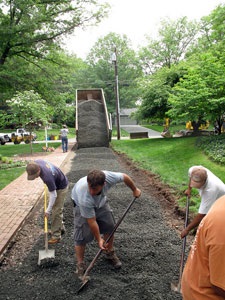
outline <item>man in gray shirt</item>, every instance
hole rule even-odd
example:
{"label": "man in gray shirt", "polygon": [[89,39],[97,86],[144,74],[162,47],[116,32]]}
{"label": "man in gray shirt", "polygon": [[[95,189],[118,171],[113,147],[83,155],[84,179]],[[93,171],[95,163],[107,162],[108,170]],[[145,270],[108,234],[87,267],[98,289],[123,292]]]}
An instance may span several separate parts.
{"label": "man in gray shirt", "polygon": [[122,265],[113,248],[113,243],[114,239],[113,236],[106,246],[105,241],[113,229],[115,224],[111,209],[107,201],[106,195],[109,189],[118,183],[124,182],[133,192],[133,197],[140,197],[141,192],[135,185],[132,179],[126,174],[118,172],[114,172],[97,170],[93,170],[88,173],[88,175],[80,179],[75,185],[72,190],[71,197],[74,202],[74,235],[75,251],[77,262],[77,273],[79,278],[82,278],[86,268],[84,261],[84,257],[86,244],[90,242],[95,238],[100,249],[104,250],[107,259],[111,261],[115,268],[120,268]]}

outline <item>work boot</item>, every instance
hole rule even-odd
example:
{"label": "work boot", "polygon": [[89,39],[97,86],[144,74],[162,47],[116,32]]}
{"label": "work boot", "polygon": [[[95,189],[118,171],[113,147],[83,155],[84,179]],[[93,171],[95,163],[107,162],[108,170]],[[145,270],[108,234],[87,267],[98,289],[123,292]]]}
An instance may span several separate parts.
{"label": "work boot", "polygon": [[82,280],[82,278],[85,272],[86,268],[86,266],[84,262],[80,262],[82,263],[78,263],[76,267],[76,271],[75,273],[77,274],[78,278]]}
{"label": "work boot", "polygon": [[106,256],[105,254],[106,259],[110,261],[115,268],[117,269],[121,268],[122,264],[121,262],[115,253],[115,252],[116,251],[112,250],[108,252],[105,252]]}
{"label": "work boot", "polygon": [[[66,232],[65,227],[61,229],[61,235],[64,235]],[[50,234],[51,236],[52,232],[51,230],[50,230],[48,230],[48,234]]]}
{"label": "work boot", "polygon": [[51,238],[48,240],[48,244],[55,244],[60,242],[61,240],[61,238]]}

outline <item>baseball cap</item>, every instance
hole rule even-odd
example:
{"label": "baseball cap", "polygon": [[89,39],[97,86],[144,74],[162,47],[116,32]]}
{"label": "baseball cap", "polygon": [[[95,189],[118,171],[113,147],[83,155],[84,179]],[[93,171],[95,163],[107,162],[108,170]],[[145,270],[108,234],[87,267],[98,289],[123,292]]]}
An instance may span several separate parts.
{"label": "baseball cap", "polygon": [[190,180],[190,186],[194,188],[200,188],[205,184],[207,177],[207,171],[205,169],[201,168],[194,168],[191,173]]}
{"label": "baseball cap", "polygon": [[38,174],[40,169],[39,165],[37,163],[33,162],[32,162],[28,164],[26,168],[27,174],[28,174],[27,179],[29,180],[33,180],[39,176],[39,174]]}

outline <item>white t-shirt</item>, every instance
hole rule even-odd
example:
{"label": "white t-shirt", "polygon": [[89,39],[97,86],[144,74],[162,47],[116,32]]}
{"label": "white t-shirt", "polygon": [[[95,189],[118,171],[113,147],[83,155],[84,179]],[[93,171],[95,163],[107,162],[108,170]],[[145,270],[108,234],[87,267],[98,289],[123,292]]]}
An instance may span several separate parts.
{"label": "white t-shirt", "polygon": [[63,137],[67,137],[67,135],[69,131],[67,128],[64,128],[60,130],[62,138]]}
{"label": "white t-shirt", "polygon": [[206,168],[202,166],[194,166],[189,169],[188,174],[189,178],[194,167],[200,167],[206,170],[207,174],[207,177],[206,182],[202,188],[198,189],[198,190],[201,197],[201,201],[200,206],[198,212],[201,214],[207,214],[213,203],[219,198],[224,195],[225,195],[225,184],[215,175],[209,170]]}

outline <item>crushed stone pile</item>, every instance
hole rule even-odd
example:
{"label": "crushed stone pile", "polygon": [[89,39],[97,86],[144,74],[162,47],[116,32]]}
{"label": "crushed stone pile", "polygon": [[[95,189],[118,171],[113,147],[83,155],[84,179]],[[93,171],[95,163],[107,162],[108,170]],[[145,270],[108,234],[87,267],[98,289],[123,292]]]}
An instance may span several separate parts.
{"label": "crushed stone pile", "polygon": [[[119,162],[116,155],[110,148],[103,147],[78,149],[67,163],[67,175],[70,183],[64,209],[64,218],[66,231],[60,243],[50,247],[55,250],[55,259],[51,262],[42,263],[41,267],[37,265],[39,252],[44,246],[44,233],[37,234],[43,226],[43,207],[40,207],[35,216],[27,220],[26,224],[20,232],[9,256],[7,261],[15,264],[0,266],[0,299],[18,300],[38,300],[42,299],[51,300],[91,300],[95,299],[100,300],[122,300],[126,299],[139,300],[182,300],[181,294],[171,291],[171,282],[178,282],[181,245],[181,240],[174,228],[169,226],[166,222],[160,200],[153,195],[150,189],[144,190],[148,178],[140,178],[136,176],[136,168],[129,170]],[[76,266],[74,256],[73,231],[73,205],[71,199],[71,191],[75,183],[90,170],[96,168],[126,173],[132,177],[142,191],[141,197],[137,199],[121,224],[115,234],[115,250],[122,263],[122,269],[116,270],[101,254],[90,273],[90,281],[84,290],[77,296],[77,290],[81,287],[81,282],[75,274]],[[110,190],[107,197],[116,221],[120,218],[133,198],[132,191],[122,182]],[[85,261],[88,266],[99,249],[97,243],[94,241],[87,246],[85,257]],[[33,233],[35,241],[30,238]],[[30,249],[25,248],[30,244]]]}
{"label": "crushed stone pile", "polygon": [[81,101],[78,106],[78,132],[77,136],[78,144],[78,148],[101,147],[109,147],[109,140],[108,133],[106,125],[106,118],[103,104],[98,101],[94,100],[89,100],[87,101]]}

